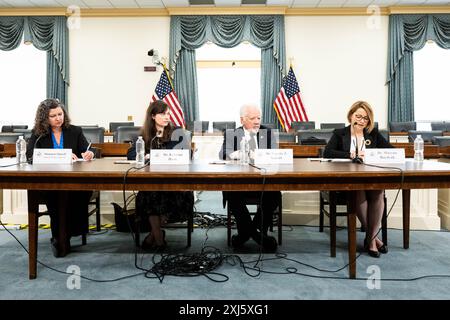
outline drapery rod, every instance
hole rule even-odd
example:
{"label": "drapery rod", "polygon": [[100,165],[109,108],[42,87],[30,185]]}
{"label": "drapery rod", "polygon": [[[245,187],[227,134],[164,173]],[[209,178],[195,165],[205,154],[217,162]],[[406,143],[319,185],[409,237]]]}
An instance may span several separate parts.
{"label": "drapery rod", "polygon": [[[374,15],[373,7],[333,8],[299,8],[277,7],[248,7],[250,8],[236,7],[223,8],[215,7],[189,8],[183,8],[177,7],[175,8],[147,9],[137,8],[123,9],[125,8],[101,9],[80,9],[79,14],[82,17],[134,17],[157,16],[186,15],[266,15],[305,16],[349,16]],[[51,8],[25,8],[4,8],[0,9],[0,16],[71,16],[75,13],[65,7]],[[450,13],[450,7],[446,6],[395,6],[393,7],[380,7],[378,14],[382,15],[399,14],[441,14]]]}

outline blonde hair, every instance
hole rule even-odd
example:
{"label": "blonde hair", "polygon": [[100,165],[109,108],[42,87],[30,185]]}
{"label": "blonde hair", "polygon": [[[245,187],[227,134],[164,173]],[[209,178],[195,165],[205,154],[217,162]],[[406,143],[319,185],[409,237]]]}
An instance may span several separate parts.
{"label": "blonde hair", "polygon": [[364,109],[366,112],[369,119],[367,123],[367,129],[369,133],[373,130],[374,126],[374,118],[373,111],[369,103],[365,101],[356,101],[350,108],[348,112],[347,117],[348,120],[351,124],[351,118],[354,113],[360,108]]}

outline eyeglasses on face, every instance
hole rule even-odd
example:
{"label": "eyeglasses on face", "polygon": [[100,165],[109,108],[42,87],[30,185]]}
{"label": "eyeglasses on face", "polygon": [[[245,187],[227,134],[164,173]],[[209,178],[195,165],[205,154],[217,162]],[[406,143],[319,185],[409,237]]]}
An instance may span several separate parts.
{"label": "eyeglasses on face", "polygon": [[368,122],[370,120],[369,117],[360,115],[359,114],[355,114],[355,117],[358,121],[363,120],[366,122]]}

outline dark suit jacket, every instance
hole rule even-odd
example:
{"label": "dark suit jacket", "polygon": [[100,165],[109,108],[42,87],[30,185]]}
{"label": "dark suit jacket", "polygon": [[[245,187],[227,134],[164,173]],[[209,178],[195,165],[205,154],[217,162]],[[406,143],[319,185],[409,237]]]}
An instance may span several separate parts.
{"label": "dark suit jacket", "polygon": [[[81,153],[85,153],[89,144],[87,140],[83,134],[81,127],[71,125],[67,128],[63,128],[64,148],[68,149],[72,149],[72,153],[76,154],[81,159]],[[32,158],[34,148],[53,148],[53,144],[51,136],[51,133],[47,134],[43,136],[36,142],[39,136],[34,133],[34,130],[28,142],[27,149],[27,160]]]}
{"label": "dark suit jacket", "polygon": [[[235,129],[229,129],[224,132],[224,138],[222,147],[219,153],[219,158],[225,160],[230,160],[230,154],[235,151],[239,150],[239,145],[241,141],[245,134],[242,126]],[[263,149],[272,149],[278,147],[278,143],[276,135],[277,130],[273,130],[264,126],[261,126],[258,132],[257,136],[258,148]]]}
{"label": "dark suit jacket", "polygon": [[[351,131],[350,125],[346,127],[334,130],[333,135],[325,148],[324,153],[324,158],[350,158]],[[364,138],[366,141],[366,148],[394,148],[379,132],[377,128],[374,128],[370,133],[366,130],[364,130]]]}
{"label": "dark suit jacket", "polygon": [[[161,147],[158,149],[186,149],[191,150],[191,132],[184,129],[180,127],[176,127],[172,133],[171,140],[161,144]],[[136,146],[137,136],[131,146],[127,152],[127,160],[136,160]],[[151,151],[148,149],[146,149],[145,153],[149,153]]]}

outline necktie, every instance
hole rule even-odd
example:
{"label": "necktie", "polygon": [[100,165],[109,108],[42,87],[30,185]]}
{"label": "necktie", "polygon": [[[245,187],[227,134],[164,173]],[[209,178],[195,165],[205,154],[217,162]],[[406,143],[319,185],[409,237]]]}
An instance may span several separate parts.
{"label": "necktie", "polygon": [[257,148],[256,143],[256,134],[253,132],[251,132],[250,135],[249,146],[249,150],[254,152],[256,149]]}

